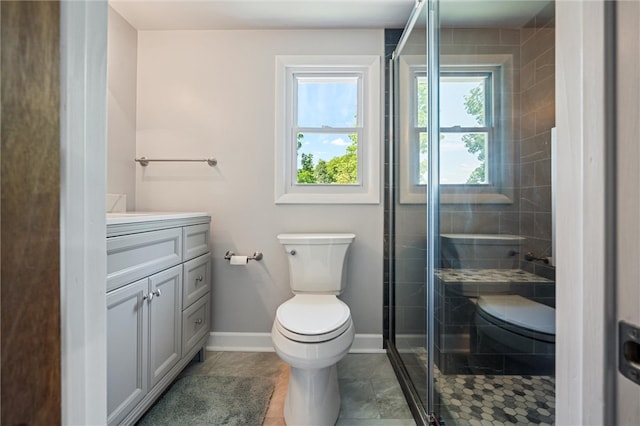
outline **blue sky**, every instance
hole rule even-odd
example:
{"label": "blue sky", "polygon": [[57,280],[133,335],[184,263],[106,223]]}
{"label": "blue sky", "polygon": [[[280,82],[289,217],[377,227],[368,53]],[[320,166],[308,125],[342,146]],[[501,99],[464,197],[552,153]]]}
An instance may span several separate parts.
{"label": "blue sky", "polygon": [[[352,78],[337,78],[331,82],[318,83],[314,78],[298,78],[298,127],[351,127],[356,124],[357,106],[357,78]],[[329,160],[337,156],[343,156],[346,152],[346,148],[351,142],[347,134],[335,132],[337,133],[306,133],[304,137],[301,152],[313,154],[315,164],[320,159]]]}

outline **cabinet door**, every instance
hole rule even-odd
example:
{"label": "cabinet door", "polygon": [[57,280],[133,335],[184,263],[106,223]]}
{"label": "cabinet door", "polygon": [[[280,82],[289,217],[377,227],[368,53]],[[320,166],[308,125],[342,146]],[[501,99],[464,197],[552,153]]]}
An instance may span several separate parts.
{"label": "cabinet door", "polygon": [[149,360],[150,387],[154,386],[181,358],[181,318],[182,296],[182,264],[149,277],[149,289],[151,295],[149,303],[149,329],[150,337]]}
{"label": "cabinet door", "polygon": [[146,298],[148,290],[148,279],[143,279],[107,294],[107,409],[108,416],[107,421],[109,425],[118,424],[135,406],[146,394],[148,390],[147,366],[148,346],[148,315]]}

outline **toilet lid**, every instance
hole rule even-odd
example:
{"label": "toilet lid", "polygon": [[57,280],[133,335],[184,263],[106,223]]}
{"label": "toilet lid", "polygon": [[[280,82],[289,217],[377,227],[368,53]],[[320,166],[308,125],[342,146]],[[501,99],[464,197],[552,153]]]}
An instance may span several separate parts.
{"label": "toilet lid", "polygon": [[555,335],[555,309],[518,295],[491,295],[489,296],[481,296],[478,300],[477,307],[485,313],[506,323],[532,331],[556,336]]}
{"label": "toilet lid", "polygon": [[350,326],[350,311],[347,305],[334,295],[311,295],[299,294],[280,305],[276,312],[276,327],[287,337],[295,341],[316,342],[329,340],[343,333]]}

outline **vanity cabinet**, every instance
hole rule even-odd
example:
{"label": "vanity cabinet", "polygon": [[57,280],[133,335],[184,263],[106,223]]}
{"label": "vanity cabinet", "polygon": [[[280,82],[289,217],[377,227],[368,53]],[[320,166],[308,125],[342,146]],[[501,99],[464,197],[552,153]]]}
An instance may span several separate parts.
{"label": "vanity cabinet", "polygon": [[119,223],[115,226],[108,224],[107,241],[107,391],[108,425],[134,424],[171,383],[184,367],[197,355],[204,360],[204,350],[210,327],[210,285],[209,216],[198,216],[187,220],[156,220],[154,228],[147,219],[138,225]]}

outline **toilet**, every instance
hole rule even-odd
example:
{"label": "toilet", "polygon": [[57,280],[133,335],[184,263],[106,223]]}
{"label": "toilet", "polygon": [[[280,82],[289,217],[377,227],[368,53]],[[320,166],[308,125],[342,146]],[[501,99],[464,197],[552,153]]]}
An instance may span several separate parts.
{"label": "toilet", "polygon": [[288,387],[284,409],[284,417],[288,426],[303,425],[334,425],[340,412],[340,396],[337,374],[337,362],[345,356],[352,345],[355,333],[349,307],[336,297],[343,292],[346,282],[346,266],[350,246],[355,238],[354,234],[340,234],[281,234],[276,237],[284,247],[289,262],[290,286],[294,296],[283,303],[277,309],[271,335],[274,348],[279,357],[291,367]]}
{"label": "toilet", "polygon": [[479,334],[485,335],[504,346],[510,349],[510,353],[533,355],[553,355],[555,351],[555,309],[551,307],[517,295],[486,295],[478,297],[475,319]]}

